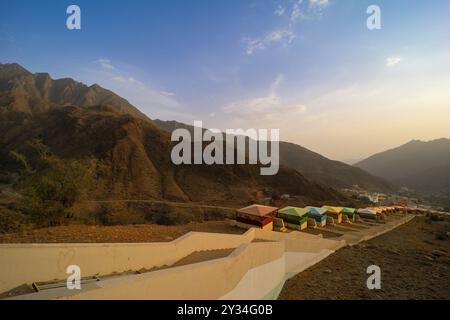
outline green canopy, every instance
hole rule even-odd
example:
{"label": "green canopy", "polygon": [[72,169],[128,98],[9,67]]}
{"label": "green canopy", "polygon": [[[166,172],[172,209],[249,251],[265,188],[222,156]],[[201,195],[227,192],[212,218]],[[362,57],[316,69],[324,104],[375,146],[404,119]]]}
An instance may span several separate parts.
{"label": "green canopy", "polygon": [[344,215],[345,215],[353,222],[357,221],[356,220],[356,212],[357,210],[353,208],[350,208],[344,207],[342,211]]}
{"label": "green canopy", "polygon": [[278,210],[278,213],[285,215],[300,217],[301,217],[309,213],[309,210],[305,209],[306,208],[290,207],[291,206]]}
{"label": "green canopy", "polygon": [[302,225],[302,224],[307,222],[307,216],[306,216],[309,211],[309,210],[303,208],[293,207],[285,207],[285,208],[278,210],[278,216],[284,220],[285,222],[294,224],[298,225]]}

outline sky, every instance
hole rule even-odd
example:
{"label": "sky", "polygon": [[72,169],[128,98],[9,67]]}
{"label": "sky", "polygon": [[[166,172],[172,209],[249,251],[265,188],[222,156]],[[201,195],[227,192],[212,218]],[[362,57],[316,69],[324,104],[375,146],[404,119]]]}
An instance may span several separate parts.
{"label": "sky", "polygon": [[[89,85],[96,83],[119,94],[153,119],[176,120],[190,124],[199,119],[205,127],[222,129],[253,128],[280,129],[280,140],[294,142],[336,160],[357,160],[416,139],[429,140],[450,136],[450,1],[446,0],[219,0],[114,0],[52,0],[34,1],[0,1],[0,63],[17,62],[32,72],[48,72],[54,78],[70,77]],[[67,6],[77,4],[81,10],[81,30],[67,30]],[[366,25],[368,5],[377,4],[381,11],[381,30],[369,30]]]}

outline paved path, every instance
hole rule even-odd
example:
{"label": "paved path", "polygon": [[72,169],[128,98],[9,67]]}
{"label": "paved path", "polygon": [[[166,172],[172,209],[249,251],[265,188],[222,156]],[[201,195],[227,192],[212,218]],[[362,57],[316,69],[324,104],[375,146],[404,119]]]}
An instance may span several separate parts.
{"label": "paved path", "polygon": [[206,205],[206,204],[191,202],[188,203],[184,202],[177,202],[161,200],[141,199],[122,199],[118,200],[105,200],[87,201],[85,202],[96,203],[149,203],[164,204],[181,207],[192,208],[192,207],[210,209],[214,209],[231,210],[235,212],[236,208],[220,206]]}

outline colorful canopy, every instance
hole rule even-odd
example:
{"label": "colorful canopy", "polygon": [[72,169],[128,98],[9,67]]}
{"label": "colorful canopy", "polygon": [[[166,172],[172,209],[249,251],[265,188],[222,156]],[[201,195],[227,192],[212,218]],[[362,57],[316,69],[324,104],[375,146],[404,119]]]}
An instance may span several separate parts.
{"label": "colorful canopy", "polygon": [[369,207],[371,208],[366,208],[373,211],[379,214],[384,213],[385,209],[381,207]]}
{"label": "colorful canopy", "polygon": [[356,210],[357,209],[353,208],[344,207],[342,210],[343,213],[347,213],[352,214],[356,212]]}
{"label": "colorful canopy", "polygon": [[310,212],[309,213],[317,215],[324,215],[327,211],[327,209],[323,208],[313,207],[309,206],[304,209],[306,209]]}
{"label": "colorful canopy", "polygon": [[251,215],[260,216],[265,216],[278,210],[278,208],[274,207],[267,206],[255,204],[237,210],[238,213],[242,213]]}
{"label": "colorful canopy", "polygon": [[377,213],[377,212],[369,208],[365,208],[367,209],[358,209],[357,212],[359,214],[367,214],[376,215]]}
{"label": "colorful canopy", "polygon": [[304,224],[306,228],[306,226],[308,219],[307,215],[309,212],[309,210],[303,208],[293,207],[285,207],[285,208],[278,210],[278,216],[288,223],[298,225],[300,226]]}
{"label": "colorful canopy", "polygon": [[324,208],[333,213],[334,213],[338,214],[342,212],[343,208],[342,207],[326,206],[322,206],[322,208]]}
{"label": "colorful canopy", "polygon": [[284,215],[292,216],[301,217],[309,213],[309,209],[294,207],[289,206],[282,209],[278,210],[278,213]]}

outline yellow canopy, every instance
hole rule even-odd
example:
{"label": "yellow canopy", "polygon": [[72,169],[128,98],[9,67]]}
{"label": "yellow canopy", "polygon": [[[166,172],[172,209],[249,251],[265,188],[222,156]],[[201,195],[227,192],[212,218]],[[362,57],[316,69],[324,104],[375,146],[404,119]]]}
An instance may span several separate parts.
{"label": "yellow canopy", "polygon": [[322,208],[324,208],[331,212],[336,213],[338,214],[342,212],[343,208],[343,207],[327,206],[322,206]]}

